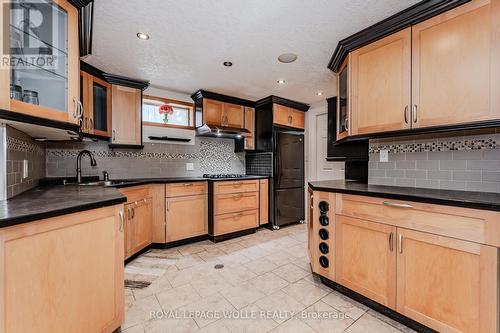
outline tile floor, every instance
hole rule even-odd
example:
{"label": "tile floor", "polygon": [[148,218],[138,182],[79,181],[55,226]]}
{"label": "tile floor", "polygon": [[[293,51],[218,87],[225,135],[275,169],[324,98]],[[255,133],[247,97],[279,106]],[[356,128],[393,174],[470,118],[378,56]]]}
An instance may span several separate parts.
{"label": "tile floor", "polygon": [[[128,264],[125,269],[125,280],[148,282],[152,284],[142,289],[126,288],[125,293],[126,312],[122,332],[128,333],[205,332],[229,333],[246,332],[283,332],[290,333],[338,332],[355,333],[414,332],[408,328],[340,294],[321,284],[318,278],[311,274],[307,252],[307,231],[305,225],[294,225],[275,231],[264,229],[254,234],[215,244],[209,241],[205,241],[166,250],[151,250]],[[223,269],[214,269],[215,264],[224,264]]]}

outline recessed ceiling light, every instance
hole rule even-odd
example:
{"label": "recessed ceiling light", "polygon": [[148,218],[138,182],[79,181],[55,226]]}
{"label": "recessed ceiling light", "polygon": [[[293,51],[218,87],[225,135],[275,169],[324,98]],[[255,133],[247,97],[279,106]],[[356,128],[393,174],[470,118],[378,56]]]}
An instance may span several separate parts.
{"label": "recessed ceiling light", "polygon": [[297,60],[297,55],[293,53],[283,53],[285,54],[281,54],[278,58],[278,61],[284,63],[289,63],[293,62]]}
{"label": "recessed ceiling light", "polygon": [[139,33],[141,32],[137,33],[137,38],[141,39],[142,40],[147,40],[151,37],[150,36],[144,33]]}
{"label": "recessed ceiling light", "polygon": [[233,65],[232,62],[228,61],[225,61],[224,63],[223,61],[223,65],[227,67],[231,67]]}
{"label": "recessed ceiling light", "polygon": [[284,84],[285,82],[285,80],[283,79],[281,79],[276,82],[279,84]]}
{"label": "recessed ceiling light", "polygon": [[322,96],[323,94],[324,93],[320,91],[320,92],[315,93],[318,95],[316,96]]}

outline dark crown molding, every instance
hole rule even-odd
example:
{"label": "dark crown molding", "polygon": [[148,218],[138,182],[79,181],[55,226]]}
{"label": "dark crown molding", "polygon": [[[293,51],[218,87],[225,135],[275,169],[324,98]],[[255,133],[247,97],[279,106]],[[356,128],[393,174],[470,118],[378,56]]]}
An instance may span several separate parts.
{"label": "dark crown molding", "polygon": [[248,100],[230,96],[222,94],[212,92],[200,89],[191,95],[191,97],[195,102],[201,99],[206,98],[229,103],[241,105],[249,107],[255,107],[255,102]]}
{"label": "dark crown molding", "polygon": [[392,16],[346,38],[340,41],[337,46],[327,67],[337,73],[342,63],[349,53],[354,50],[382,38],[421,22],[461,5],[471,1],[472,0],[424,0]]}
{"label": "dark crown molding", "polygon": [[73,133],[76,136],[80,136],[80,125],[76,124],[65,122],[58,121],[50,119],[38,117],[8,110],[0,109],[0,119],[25,123],[46,127],[63,130]]}
{"label": "dark crown molding", "polygon": [[68,0],[69,3],[75,7],[75,8],[80,9],[86,6],[90,3],[94,1],[92,0]]}
{"label": "dark crown molding", "polygon": [[104,78],[105,76],[106,81],[112,84],[134,88],[144,90],[150,85],[149,81],[128,78],[123,76],[115,75],[116,74],[103,73]]}
{"label": "dark crown molding", "polygon": [[80,70],[92,75],[93,76],[103,80],[106,80],[105,76],[103,71],[81,60],[80,61]]}
{"label": "dark crown molding", "polygon": [[257,108],[263,105],[275,103],[296,109],[306,112],[310,107],[310,105],[308,104],[303,103],[284,98],[272,95],[255,102]]}

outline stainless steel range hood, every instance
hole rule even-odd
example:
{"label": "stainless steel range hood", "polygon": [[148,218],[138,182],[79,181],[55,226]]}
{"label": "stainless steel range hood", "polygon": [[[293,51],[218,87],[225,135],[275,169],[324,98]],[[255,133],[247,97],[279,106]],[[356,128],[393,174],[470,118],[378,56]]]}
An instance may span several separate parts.
{"label": "stainless steel range hood", "polygon": [[196,132],[196,136],[216,137],[223,138],[231,138],[238,139],[242,138],[246,134],[251,132],[246,129],[240,128],[224,127],[204,124],[203,126],[197,127]]}

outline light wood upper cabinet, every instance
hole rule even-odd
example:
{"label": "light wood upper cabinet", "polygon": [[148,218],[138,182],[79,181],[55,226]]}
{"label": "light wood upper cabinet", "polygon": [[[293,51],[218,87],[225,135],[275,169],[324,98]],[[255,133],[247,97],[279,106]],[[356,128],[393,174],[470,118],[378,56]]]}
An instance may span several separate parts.
{"label": "light wood upper cabinet", "polygon": [[245,116],[244,106],[235,104],[228,103],[224,103],[224,113],[223,126],[235,128],[244,128],[245,126],[244,120]]}
{"label": "light wood upper cabinet", "polygon": [[111,84],[80,70],[80,99],[83,109],[83,113],[81,121],[81,129],[83,133],[99,135],[100,136],[111,137],[112,135],[111,107],[112,103],[111,94],[112,89]]}
{"label": "light wood upper cabinet", "polygon": [[349,288],[392,309],[396,309],[396,249],[395,245],[396,227],[338,215],[336,219],[336,250],[335,254],[336,268],[336,282]]}
{"label": "light wood upper cabinet", "polygon": [[141,134],[141,127],[142,93],[140,89],[113,85],[112,88],[112,144],[135,145],[141,145],[142,141]]}
{"label": "light wood upper cabinet", "polygon": [[201,195],[184,196],[176,197],[171,197],[166,199],[166,215],[167,237],[167,242],[170,242],[199,236],[206,235],[208,231],[208,197],[205,193]]}
{"label": "light wood upper cabinet", "polygon": [[279,125],[301,129],[305,129],[305,113],[299,110],[294,109],[289,107],[274,103],[273,106],[273,123]]}
{"label": "light wood upper cabinet", "polygon": [[352,115],[352,135],[404,129],[410,127],[410,109],[411,101],[410,96],[411,56],[411,28],[408,28],[352,52],[350,56]]}
{"label": "light wood upper cabinet", "polygon": [[31,222],[0,230],[0,251],[2,255],[0,262],[0,310],[0,332],[10,333],[21,332],[73,332],[77,333],[98,332],[103,333],[114,332],[124,321],[124,291],[123,234],[121,215],[123,205],[118,205]]}
{"label": "light wood upper cabinet", "polygon": [[244,140],[244,149],[247,150],[254,150],[255,148],[255,138],[254,134],[255,130],[255,108],[245,107],[245,129],[247,129],[250,133],[246,134]]}
{"label": "light wood upper cabinet", "polygon": [[203,101],[203,122],[207,124],[217,125],[221,125],[223,122],[224,103],[217,101],[205,98]]}
{"label": "light wood upper cabinet", "polygon": [[498,318],[497,309],[498,295],[497,291],[498,275],[498,249],[496,248],[436,235],[398,228],[399,241],[397,263],[397,311],[406,316],[411,318],[440,332],[465,332],[469,333],[480,332],[498,332],[497,322]]}
{"label": "light wood upper cabinet", "polygon": [[351,90],[350,85],[351,79],[348,77],[351,75],[349,62],[351,58],[351,55],[349,55],[340,68],[338,75],[338,88],[337,111],[336,119],[337,123],[336,128],[336,135],[337,140],[341,139],[349,135],[350,131],[349,129],[351,119],[351,96],[350,98]]}
{"label": "light wood upper cabinet", "polygon": [[500,1],[475,0],[412,27],[412,68],[413,127],[422,127],[463,123],[500,118]]}

